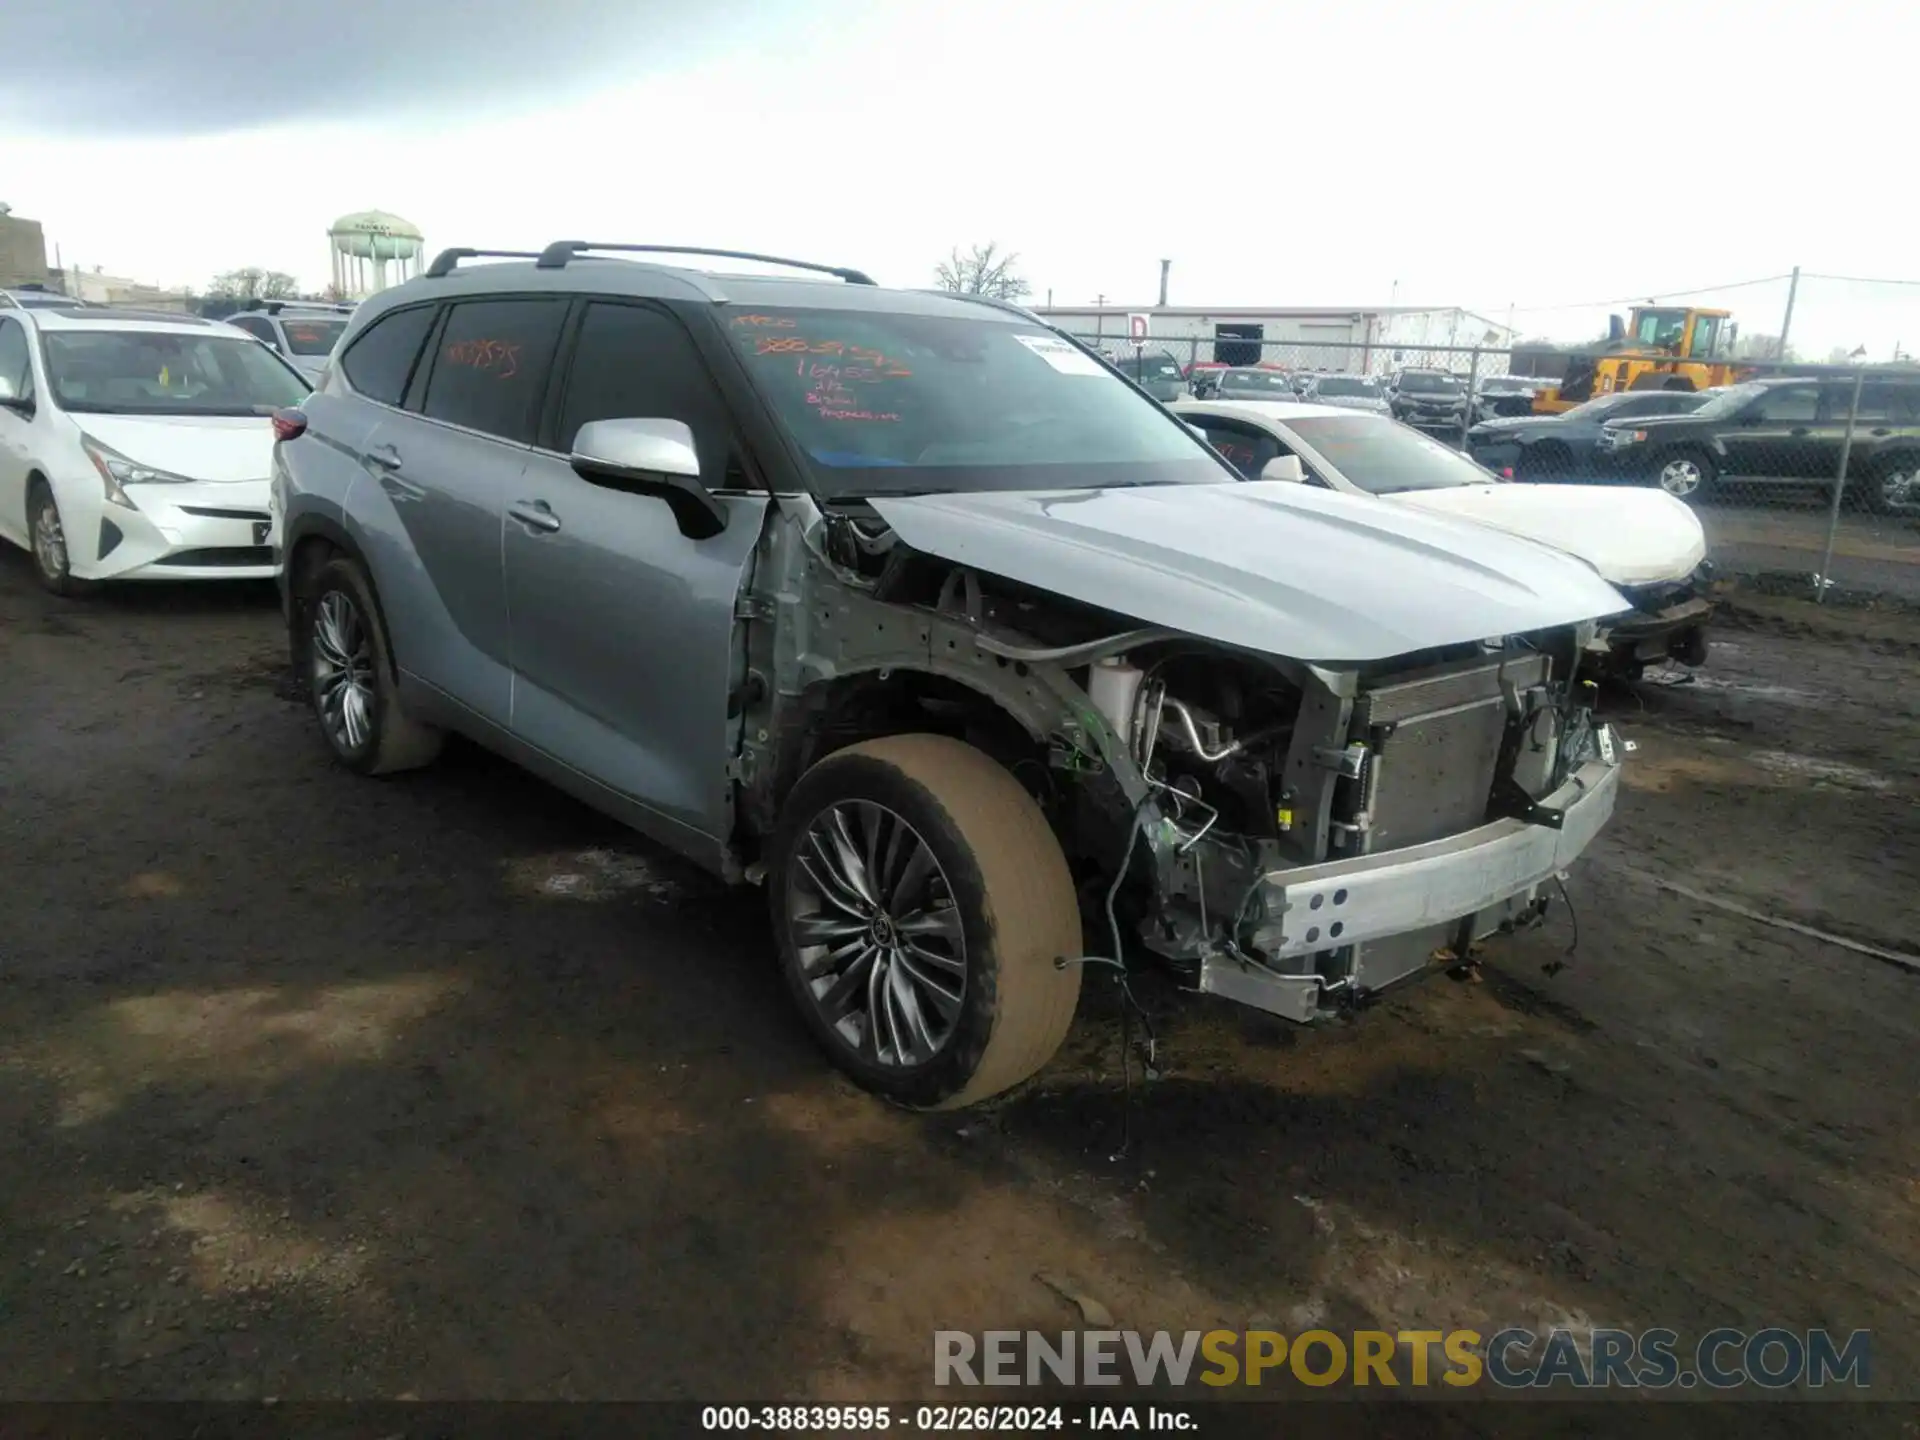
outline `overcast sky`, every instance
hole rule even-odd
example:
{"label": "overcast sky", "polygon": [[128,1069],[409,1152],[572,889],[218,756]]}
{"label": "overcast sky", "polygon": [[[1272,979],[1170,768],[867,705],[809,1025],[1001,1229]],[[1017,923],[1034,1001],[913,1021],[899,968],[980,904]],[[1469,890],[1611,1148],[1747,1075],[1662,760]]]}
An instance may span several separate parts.
{"label": "overcast sky", "polygon": [[[201,288],[214,273],[250,263],[285,270],[317,288],[329,275],[325,227],[341,213],[376,207],[406,216],[438,246],[535,247],[553,238],[627,239],[765,250],[863,267],[885,283],[923,285],[951,245],[993,239],[1018,252],[1037,301],[1150,303],[1161,257],[1173,258],[1173,303],[1230,306],[1460,304],[1528,333],[1576,340],[1598,333],[1610,302],[1807,271],[1920,280],[1920,261],[1888,184],[1908,126],[1908,49],[1892,8],[1839,0],[1812,12],[1662,3],[1339,4],[880,0],[734,0],[724,7],[642,0],[330,0],[322,6],[241,6],[227,0],[64,0],[7,16],[7,82],[0,90],[0,200],[42,223],[65,264]],[[1792,329],[1801,350],[1920,348],[1920,289],[1804,281]],[[1746,333],[1778,331],[1787,285],[1775,281],[1700,296],[1734,310]]]}

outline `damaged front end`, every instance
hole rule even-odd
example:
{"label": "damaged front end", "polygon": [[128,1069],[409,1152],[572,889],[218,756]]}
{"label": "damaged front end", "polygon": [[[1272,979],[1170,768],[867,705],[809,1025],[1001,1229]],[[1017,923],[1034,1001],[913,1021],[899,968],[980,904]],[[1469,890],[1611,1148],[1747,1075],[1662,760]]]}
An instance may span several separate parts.
{"label": "damaged front end", "polygon": [[[732,772],[743,859],[775,827],[783,798],[807,767],[835,750],[881,734],[931,730],[968,741],[1002,763],[1040,803],[1080,884],[1093,949],[1144,947],[1175,967],[1191,987],[1307,1022],[1435,965],[1460,960],[1488,934],[1536,921],[1546,905],[1540,890],[1585,848],[1613,811],[1621,744],[1584,709],[1576,673],[1594,623],[1555,612],[1545,627],[1499,638],[1442,641],[1382,658],[1307,662],[1245,644],[1241,610],[1198,633],[1164,622],[1170,576],[1163,566],[1131,607],[1091,569],[1041,565],[1029,552],[988,546],[982,530],[934,530],[932,501],[818,508],[802,498],[771,514],[739,607]],[[1222,487],[1225,504],[1258,487]]]}

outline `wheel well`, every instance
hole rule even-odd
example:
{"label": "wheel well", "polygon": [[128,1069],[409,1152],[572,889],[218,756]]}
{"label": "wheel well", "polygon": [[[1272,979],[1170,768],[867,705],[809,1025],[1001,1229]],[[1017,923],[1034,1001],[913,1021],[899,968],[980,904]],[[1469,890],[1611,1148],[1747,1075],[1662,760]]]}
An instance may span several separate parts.
{"label": "wheel well", "polygon": [[821,682],[784,704],[775,760],[766,774],[747,785],[740,798],[739,819],[749,846],[772,832],[788,793],[807,770],[831,754],[869,740],[905,733],[938,733],[970,744],[1009,770],[1040,803],[1059,833],[1056,780],[1048,763],[1048,747],[990,696],[957,680],[923,671],[895,669],[886,672],[870,671]]}

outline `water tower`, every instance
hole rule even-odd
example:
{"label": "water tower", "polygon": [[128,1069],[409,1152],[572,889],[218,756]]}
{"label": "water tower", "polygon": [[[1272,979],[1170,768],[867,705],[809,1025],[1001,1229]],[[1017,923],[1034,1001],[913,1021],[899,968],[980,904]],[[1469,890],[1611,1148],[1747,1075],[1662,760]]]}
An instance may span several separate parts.
{"label": "water tower", "polygon": [[339,293],[350,299],[361,299],[421,273],[424,242],[420,230],[399,216],[375,210],[343,216],[329,228],[333,283]]}

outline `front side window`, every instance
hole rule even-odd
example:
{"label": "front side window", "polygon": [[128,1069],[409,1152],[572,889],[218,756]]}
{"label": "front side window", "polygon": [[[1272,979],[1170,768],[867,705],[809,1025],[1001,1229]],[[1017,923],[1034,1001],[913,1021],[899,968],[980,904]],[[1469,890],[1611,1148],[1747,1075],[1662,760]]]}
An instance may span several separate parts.
{"label": "front side window", "polygon": [[1327,415],[1288,420],[1287,428],[1354,485],[1375,495],[1496,483],[1495,477],[1456,450],[1383,416],[1329,411]]}
{"label": "front side window", "polygon": [[354,390],[367,398],[386,405],[399,406],[436,311],[433,305],[421,305],[380,316],[359,334],[341,358],[340,367]]}
{"label": "front side window", "polygon": [[1750,413],[1755,419],[1770,423],[1812,423],[1818,415],[1819,393],[1815,386],[1805,385],[1774,388],[1766,390]]}
{"label": "front side window", "polygon": [[0,318],[0,397],[20,401],[31,401],[35,395],[29,343],[24,328],[16,321]]}
{"label": "front side window", "polygon": [[281,360],[252,341],[220,335],[89,329],[52,331],[42,334],[48,386],[58,406],[72,413],[227,416],[262,414],[301,403],[309,392],[307,384]]}
{"label": "front side window", "polygon": [[1656,348],[1673,348],[1679,345],[1684,335],[1686,320],[1686,311],[1650,309],[1641,312],[1634,337],[1640,345]]}
{"label": "front side window", "polygon": [[603,419],[675,419],[687,424],[693,433],[704,481],[710,488],[722,485],[732,450],[731,424],[723,401],[688,333],[671,315],[644,305],[603,302],[590,303],[582,320],[561,403],[557,443],[561,450],[571,450],[581,425]]}
{"label": "front side window", "polygon": [[1266,432],[1217,417],[1193,416],[1189,422],[1205,433],[1213,447],[1242,477],[1251,480],[1257,479],[1267,462],[1286,452],[1279,441]]}
{"label": "front side window", "polygon": [[1691,355],[1697,358],[1712,358],[1716,354],[1723,322],[1720,317],[1699,316],[1695,318]]}
{"label": "front side window", "polygon": [[520,443],[532,441],[537,407],[566,309],[564,300],[537,298],[468,301],[455,304],[437,340],[421,410],[426,416]]}
{"label": "front side window", "polygon": [[1225,473],[1195,436],[1096,360],[1058,336],[1029,324],[999,318],[782,307],[721,316],[728,340],[772,412],[803,453],[814,487],[828,498],[979,490],[1080,489],[1114,485],[1222,482]]}

